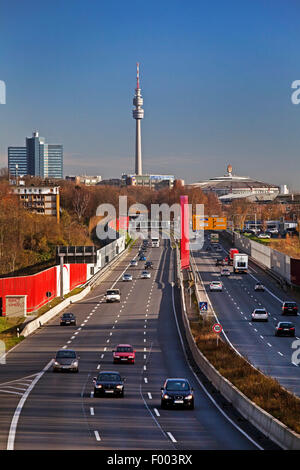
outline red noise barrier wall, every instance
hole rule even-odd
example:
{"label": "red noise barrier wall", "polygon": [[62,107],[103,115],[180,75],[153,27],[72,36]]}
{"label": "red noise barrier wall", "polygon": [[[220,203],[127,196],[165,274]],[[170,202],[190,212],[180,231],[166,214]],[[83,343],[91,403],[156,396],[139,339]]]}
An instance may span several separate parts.
{"label": "red noise barrier wall", "polygon": [[[5,299],[6,295],[27,295],[27,313],[30,313],[36,310],[52,299],[57,296],[56,287],[56,267],[53,267],[34,275],[27,276],[4,278],[0,279],[0,298],[2,298],[2,316],[6,316],[5,305]],[[51,296],[47,298],[47,292],[51,292]]]}
{"label": "red noise barrier wall", "polygon": [[180,246],[181,258],[181,269],[185,269],[189,268],[189,215],[188,196],[180,196],[181,212],[181,242]]}
{"label": "red noise barrier wall", "polygon": [[85,264],[70,264],[70,290],[72,290],[77,286],[83,283],[87,280],[87,265]]}
{"label": "red noise barrier wall", "polygon": [[[55,266],[34,275],[5,278],[0,279],[0,306],[2,302],[2,316],[6,316],[6,300],[5,302],[6,295],[27,295],[27,314],[32,313],[60,294],[57,290],[58,281],[57,277],[60,276],[60,270]],[[70,290],[74,289],[75,287],[84,283],[87,279],[87,264],[70,264],[69,274],[70,278],[69,280]],[[48,298],[47,293],[52,293]]]}

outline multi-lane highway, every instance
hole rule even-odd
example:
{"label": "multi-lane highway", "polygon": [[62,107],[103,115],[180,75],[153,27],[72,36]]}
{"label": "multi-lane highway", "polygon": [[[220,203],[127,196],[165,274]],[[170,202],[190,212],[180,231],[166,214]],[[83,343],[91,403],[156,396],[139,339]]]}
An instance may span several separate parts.
{"label": "multi-lane highway", "polygon": [[[224,257],[229,247],[226,242],[223,242],[223,251],[219,253],[214,251],[207,251],[209,244],[206,239],[204,248],[193,255],[198,271],[203,281],[213,308],[231,344],[254,365],[275,378],[285,387],[300,396],[300,368],[296,361],[292,364],[292,355],[300,346],[300,341],[294,350],[291,344],[300,337],[300,316],[281,316],[281,303],[286,300],[293,300],[289,295],[281,290],[273,280],[262,270],[250,262],[250,268],[247,274],[234,274],[232,268],[230,277],[220,276],[221,267],[215,265],[217,258]],[[275,327],[278,321],[293,321],[296,332],[296,337],[275,337]],[[270,314],[268,322],[251,322],[251,314],[254,309],[264,307]],[[221,280],[223,284],[223,292],[209,292],[209,283],[214,280]],[[257,281],[261,281],[266,287],[265,292],[255,292],[254,287]]]}
{"label": "multi-lane highway", "polygon": [[[139,279],[145,263],[139,260],[137,267],[129,267],[129,260],[137,255],[137,248],[133,249],[84,300],[67,308],[77,316],[77,326],[61,327],[57,317],[26,339],[7,355],[7,363],[0,368],[0,449],[166,449],[254,449],[261,448],[256,442],[257,434],[248,423],[228,418],[205,391],[200,381],[189,366],[183,349],[181,335],[177,331],[181,320],[176,321],[176,313],[180,305],[174,282],[173,252],[168,241],[164,241],[159,248],[148,248],[147,259],[154,262],[151,279]],[[183,377],[188,379],[195,391],[195,410],[160,410],[160,389],[166,377]],[[118,370],[122,377],[126,377],[124,398],[94,398],[92,378],[103,370]],[[59,348],[74,348],[80,357],[79,373],[52,373],[51,362],[55,353]],[[112,360],[112,351],[118,343],[131,343],[137,352],[135,365],[113,365]],[[121,289],[121,302],[109,304],[104,301],[105,290],[113,286]],[[122,282],[123,271],[133,274],[133,282]]]}

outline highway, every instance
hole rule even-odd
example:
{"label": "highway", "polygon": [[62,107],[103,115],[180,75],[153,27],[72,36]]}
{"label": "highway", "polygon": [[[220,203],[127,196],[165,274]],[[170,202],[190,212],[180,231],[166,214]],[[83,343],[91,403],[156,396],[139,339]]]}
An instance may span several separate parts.
{"label": "highway", "polygon": [[[229,248],[227,242],[222,242],[223,252],[207,251],[208,244],[207,238],[203,249],[192,254],[214,310],[222,326],[227,337],[234,347],[256,367],[275,378],[286,388],[300,396],[300,367],[292,362],[292,354],[296,350],[292,348],[292,343],[300,337],[300,316],[281,316],[281,305],[284,300],[293,300],[289,295],[279,288],[275,282],[261,269],[250,262],[248,274],[234,274],[232,266],[230,277],[220,276],[221,266],[215,266],[216,258],[225,257]],[[275,327],[278,321],[292,321],[295,325],[296,337],[275,337]],[[251,314],[254,308],[265,307],[270,315],[268,322],[251,322]],[[221,280],[223,284],[223,292],[209,292],[209,283],[214,280]],[[266,287],[265,292],[255,292],[254,287],[257,281],[261,281]],[[296,348],[300,349],[300,341]]]}
{"label": "highway", "polygon": [[[168,241],[164,240],[159,248],[148,248],[147,259],[154,262],[151,279],[139,279],[144,262],[140,261],[138,267],[128,267],[130,259],[137,255],[137,246],[123,257],[119,265],[112,268],[108,275],[84,300],[66,309],[77,316],[77,326],[63,327],[59,325],[59,316],[27,338],[7,355],[7,364],[0,367],[0,448],[21,450],[44,449],[117,449],[121,450],[136,449],[174,450],[189,449],[258,449],[255,439],[265,442],[255,429],[236,415],[229,417],[217,407],[189,366],[182,345],[182,339],[177,326],[181,322],[176,316],[180,307],[177,289],[174,285],[173,252]],[[160,410],[160,388],[167,377],[186,377],[195,389],[195,410]],[[93,378],[100,370],[118,370],[125,379],[125,398],[93,398]],[[62,347],[73,348],[80,355],[79,373],[52,373],[51,362],[56,351]],[[137,352],[135,365],[113,365],[111,352],[118,343],[131,343]],[[121,289],[121,303],[107,304],[104,300],[105,290],[114,286]],[[133,274],[133,282],[122,282],[121,277],[124,271]],[[277,448],[268,441],[268,448]]]}

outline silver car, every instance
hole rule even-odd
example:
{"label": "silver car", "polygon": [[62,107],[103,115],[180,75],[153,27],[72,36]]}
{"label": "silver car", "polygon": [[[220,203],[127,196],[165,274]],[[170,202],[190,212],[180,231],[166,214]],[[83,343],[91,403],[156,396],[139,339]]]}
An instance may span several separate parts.
{"label": "silver car", "polygon": [[131,281],[132,281],[133,278],[131,274],[124,274],[122,278],[122,281],[126,282]]}
{"label": "silver car", "polygon": [[150,272],[146,271],[142,271],[141,276],[142,279],[150,279],[151,277],[151,276]]}
{"label": "silver car", "polygon": [[60,349],[56,354],[56,356],[53,363],[53,372],[64,371],[68,371],[77,372],[78,374],[79,368],[79,358],[74,350],[68,349]]}

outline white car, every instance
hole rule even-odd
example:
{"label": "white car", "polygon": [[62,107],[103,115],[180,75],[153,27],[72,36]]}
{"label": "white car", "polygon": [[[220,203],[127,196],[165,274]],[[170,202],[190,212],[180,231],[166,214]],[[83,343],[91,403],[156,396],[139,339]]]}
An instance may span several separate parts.
{"label": "white car", "polygon": [[260,233],[256,236],[260,239],[270,239],[271,237],[271,235],[266,233]]}
{"label": "white car", "polygon": [[223,268],[221,271],[221,276],[230,276],[231,272],[230,271],[228,268]]}
{"label": "white car", "polygon": [[268,321],[268,315],[269,317],[267,310],[263,308],[258,308],[260,309],[256,309],[252,312],[251,319],[253,321]]}
{"label": "white car", "polygon": [[130,266],[138,266],[138,264],[137,260],[134,259],[130,261]]}
{"label": "white car", "polygon": [[146,271],[142,271],[141,276],[142,279],[150,279],[151,277],[151,276],[150,272]]}
{"label": "white car", "polygon": [[210,287],[210,291],[222,291],[223,287],[223,285],[221,281],[212,281],[210,284],[209,289]]}
{"label": "white car", "polygon": [[131,274],[125,273],[122,278],[123,283],[124,282],[127,282],[132,281],[133,278]]}
{"label": "white car", "polygon": [[106,302],[120,302],[120,290],[118,289],[108,289],[106,293]]}

